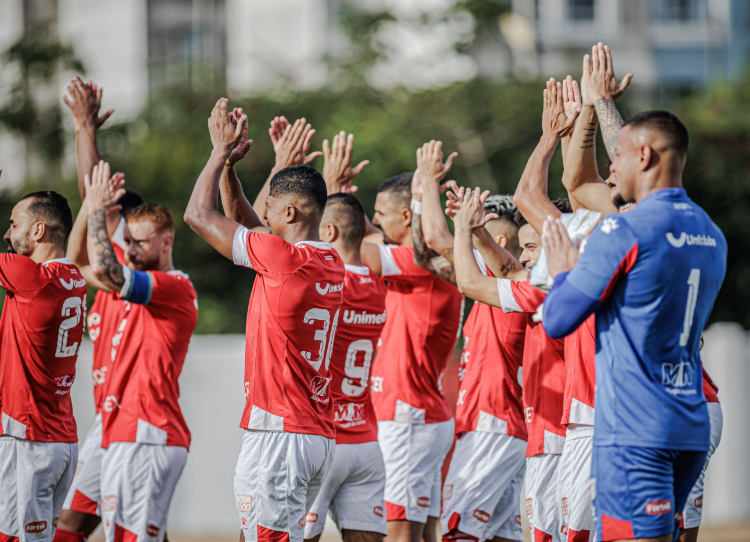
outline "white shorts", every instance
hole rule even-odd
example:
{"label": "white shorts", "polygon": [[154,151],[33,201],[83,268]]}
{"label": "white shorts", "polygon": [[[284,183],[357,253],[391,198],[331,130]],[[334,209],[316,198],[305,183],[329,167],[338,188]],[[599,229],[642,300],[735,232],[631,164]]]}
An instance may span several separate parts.
{"label": "white shorts", "polygon": [[101,415],[98,414],[87,434],[83,444],[79,450],[77,466],[73,480],[64,503],[63,509],[94,515],[101,515],[100,509],[101,469],[104,451],[101,447],[102,437],[102,428]]}
{"label": "white shorts", "polygon": [[[561,455],[557,454],[540,454],[526,458],[526,495],[525,506],[531,532],[531,540],[545,540],[545,542],[560,542],[562,538],[562,532],[563,526],[558,484],[558,471]],[[543,534],[547,534],[547,538],[543,538]]]}
{"label": "white shorts", "polygon": [[330,514],[340,531],[347,529],[387,534],[386,522],[384,510],[385,467],[381,451],[377,441],[356,444],[337,444],[335,458],[322,486],[307,516],[304,539],[310,539],[322,533],[324,528],[326,513]]}
{"label": "white shorts", "polygon": [[444,535],[455,529],[477,538],[480,542],[498,537],[516,540],[523,540],[520,510],[520,501],[526,465],[525,460],[526,441],[504,434],[473,431],[466,433],[457,441],[443,490],[443,510],[441,516],[441,530]]}
{"label": "white shorts", "polygon": [[703,498],[705,473],[710,459],[714,453],[720,442],[722,434],[723,424],[723,415],[720,403],[716,402],[709,402],[708,407],[710,420],[711,434],[710,448],[706,458],[704,466],[699,477],[689,495],[683,514],[683,528],[688,529],[701,526]]}
{"label": "white shorts", "polygon": [[244,434],[235,474],[234,485],[235,498],[245,542],[280,541],[279,532],[289,533],[288,542],[300,542],[304,539],[306,515],[310,509],[334,460],[336,445],[334,440],[318,435],[272,431],[254,431],[247,430]]}
{"label": "white shorts", "polygon": [[187,449],[183,447],[129,442],[114,442],[104,451],[102,463],[101,482],[101,503],[102,521],[107,542],[119,542],[130,539],[157,541],[164,540],[170,503],[176,486],[187,459]]}
{"label": "white shorts", "polygon": [[454,431],[454,419],[443,422],[420,424],[413,424],[391,421],[378,421],[378,439],[383,455],[386,471],[385,501],[386,507],[387,521],[406,520],[425,524],[428,517],[439,517],[441,509],[441,471],[444,460],[452,444]]}
{"label": "white shorts", "polygon": [[53,443],[29,441],[9,436],[0,436],[0,540],[17,537],[18,541],[46,542],[53,539],[65,496],[74,476],[77,459],[77,443]]}
{"label": "white shorts", "polygon": [[567,542],[593,542],[595,533],[594,526],[594,513],[591,495],[591,464],[593,445],[593,426],[585,425],[570,425],[567,430],[563,451],[560,459],[559,474],[559,483],[563,521],[563,529],[567,534]]}

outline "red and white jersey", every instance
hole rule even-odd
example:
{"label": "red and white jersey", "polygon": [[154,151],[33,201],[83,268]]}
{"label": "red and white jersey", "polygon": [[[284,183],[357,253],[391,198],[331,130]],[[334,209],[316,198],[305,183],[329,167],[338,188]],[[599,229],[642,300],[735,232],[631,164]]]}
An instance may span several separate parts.
{"label": "red and white jersey", "polygon": [[272,234],[253,232],[240,225],[235,234],[233,252],[234,263],[257,271],[247,315],[245,381],[246,403],[240,427],[253,430],[266,430],[321,435],[328,438],[335,438],[333,407],[331,397],[329,368],[341,305],[345,274],[344,263],[328,243],[308,241],[291,244]]}
{"label": "red and white jersey", "polygon": [[372,400],[378,420],[390,420],[408,423],[430,423],[446,421],[452,419],[452,411],[441,390],[440,379],[456,344],[462,318],[464,299],[456,287],[424,270],[414,262],[414,248],[409,246],[379,245],[382,267],[382,278],[388,281],[388,292],[386,298],[386,309],[388,317],[371,375]]}
{"label": "red and white jersey", "polygon": [[595,315],[591,315],[576,331],[564,338],[566,374],[563,415],[561,423],[566,426],[570,424],[587,425],[594,426],[595,367],[596,342],[595,335]]}
{"label": "red and white jersey", "polygon": [[[505,313],[499,308],[490,306],[480,302],[475,302],[463,328],[464,343],[459,370],[459,392],[456,410],[456,435],[460,437],[464,432],[475,431],[506,434],[525,440],[527,439],[527,430],[524,422],[522,400],[522,368],[525,336],[528,316],[522,313]],[[479,253],[475,249],[474,254],[478,265],[485,275],[493,276]]]}
{"label": "red and white jersey", "polygon": [[[116,332],[109,341],[111,360],[107,374],[101,410],[103,430],[102,447],[107,448],[112,442],[128,442],[189,447],[191,437],[179,405],[179,386],[178,382],[198,316],[197,294],[188,276],[180,271],[151,271],[143,272],[131,271],[121,294],[123,301],[119,306],[120,310],[108,312],[108,317],[116,317]],[[130,287],[131,281],[137,285]]]}
{"label": "red and white jersey", "polygon": [[42,264],[35,263],[30,257],[14,254],[0,254],[0,287],[7,290],[0,320],[0,410],[2,414],[2,434],[33,441],[70,443],[77,442],[77,429],[69,393],[75,378],[75,366],[82,341],[86,311],[87,287],[79,269],[66,258],[51,260]]}
{"label": "red and white jersey", "polygon": [[[122,308],[123,302],[117,292],[107,292],[99,289],[95,295],[94,302],[89,312],[87,323],[90,338],[93,344],[92,378],[94,386],[94,398],[96,413],[100,412],[104,396],[104,384],[112,357],[113,350],[110,339],[117,333],[117,327],[120,321],[117,317]],[[125,264],[124,251],[125,246],[124,241],[125,219],[122,218],[115,232],[111,238],[113,249],[118,262],[123,265]]]}
{"label": "red and white jersey", "polygon": [[374,352],[386,320],[385,298],[387,290],[384,282],[366,266],[346,265],[346,270],[340,316],[331,358],[331,391],[334,404],[334,417],[337,444],[353,444],[376,441],[378,428],[369,388],[369,374]]}
{"label": "red and white jersey", "polygon": [[545,295],[542,291],[530,285],[529,280],[522,282],[505,279],[498,279],[498,288],[501,306],[505,312],[528,312],[525,346],[523,360],[523,404],[528,433],[527,458],[541,453],[550,454],[561,454],[564,445],[566,429],[561,423],[566,375],[564,356],[564,339],[550,339],[540,322],[535,322],[533,316],[539,306],[543,303]]}
{"label": "red and white jersey", "polygon": [[707,402],[719,402],[718,395],[718,388],[706,371],[703,367],[703,389],[705,397]]}

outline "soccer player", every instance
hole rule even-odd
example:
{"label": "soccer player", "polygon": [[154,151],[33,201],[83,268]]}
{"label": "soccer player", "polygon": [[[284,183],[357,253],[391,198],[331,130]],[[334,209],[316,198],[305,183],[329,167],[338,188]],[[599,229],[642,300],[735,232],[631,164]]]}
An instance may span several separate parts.
{"label": "soccer player", "polygon": [[[550,217],[546,222],[543,240],[554,285],[544,302],[543,325],[551,337],[564,337],[595,312],[598,350],[596,358],[597,392],[592,472],[598,541],[646,539],[667,542],[679,528],[680,513],[704,465],[710,442],[710,423],[700,375],[699,341],[725,274],[727,246],[722,233],[699,206],[689,199],[681,185],[688,143],[687,128],[672,114],[662,110],[635,114],[617,133],[611,172],[617,176],[617,192],[624,203],[637,203],[634,210],[605,218],[589,237],[583,254],[570,243],[560,222]],[[593,86],[592,99],[612,115],[615,77]],[[598,62],[611,66],[611,59],[603,50]]]}
{"label": "soccer player", "polygon": [[[326,205],[326,183],[317,171],[305,164],[282,169],[272,177],[264,207],[270,230],[264,226],[244,195],[233,165],[246,154],[251,143],[247,138],[247,117],[227,110],[227,99],[217,101],[208,124],[214,150],[195,187],[184,216],[188,225],[224,256],[257,272],[248,311],[245,380],[246,405],[240,422],[245,431],[236,471],[234,488],[241,525],[241,540],[304,540],[305,518],[332,463],[335,450],[335,432],[329,370],[346,271],[342,260],[329,244],[320,241],[319,224]],[[223,205],[229,217],[219,214],[217,200],[220,184]]]}
{"label": "soccer player", "polygon": [[107,210],[116,204],[116,195],[111,192],[108,163],[100,162],[90,177],[86,176],[86,208],[88,215],[88,255],[93,273],[101,283],[125,301],[115,314],[117,332],[111,339],[111,357],[101,409],[103,454],[101,470],[101,512],[107,542],[134,537],[163,540],[171,498],[187,458],[191,435],[180,410],[178,379],[184,363],[190,339],[197,322],[197,295],[187,275],[174,269],[172,258],[174,223],[171,212],[162,206],[145,204],[135,208],[126,216],[125,243],[126,266],[118,262],[106,226]]}
{"label": "soccer player", "polygon": [[[600,177],[596,162],[595,138],[598,121],[597,111],[601,111],[603,129],[609,142],[607,149],[615,157],[616,145],[611,144],[612,138],[616,138],[623,121],[616,108],[605,100],[597,100],[596,105],[589,95],[599,92],[596,88],[607,85],[618,86],[613,98],[619,96],[632,78],[632,74],[626,75],[620,83],[616,83],[609,47],[600,43],[593,47],[591,56],[584,55],[582,83],[583,106],[579,122],[574,129],[563,178],[563,182],[572,197],[583,206],[600,212],[605,215],[627,208],[618,191],[616,175],[612,174],[606,182]],[[702,472],[688,499],[683,516],[681,542],[695,542],[702,515],[703,487],[705,471],[709,461],[720,441],[723,424],[723,417],[715,386],[704,369],[703,374],[703,390],[707,400],[711,425],[711,446]]]}
{"label": "soccer player", "polygon": [[[464,299],[455,286],[417,265],[412,230],[413,212],[410,208],[412,174],[402,174],[387,180],[380,186],[376,199],[373,225],[380,227],[388,244],[380,245],[363,242],[362,262],[388,282],[386,306],[388,317],[371,375],[372,399],[378,421],[378,438],[386,465],[385,499],[389,538],[396,542],[434,541],[440,509],[441,467],[452,442],[454,427],[451,409],[441,390],[440,380],[459,335]],[[453,281],[452,264],[442,258],[438,263],[441,275]]]}
{"label": "soccer player", "polygon": [[[456,410],[455,434],[458,438],[443,491],[443,509],[441,515],[442,540],[492,540],[499,542],[522,539],[520,508],[520,496],[524,480],[527,432],[524,421],[521,393],[523,350],[528,316],[518,313],[506,314],[500,309],[477,301],[473,307],[463,328],[464,344],[459,371],[459,395]],[[441,142],[433,141],[424,145],[418,152],[418,172],[412,183],[412,199],[421,202],[422,215],[414,213],[412,222],[415,247],[426,248],[444,257],[452,263],[454,239],[445,220],[439,197],[439,181],[448,172],[442,167]],[[485,202],[485,210],[497,216],[478,231],[477,244],[487,234],[514,256],[520,257],[518,226],[514,221],[516,208],[509,196],[489,196]],[[489,276],[495,275],[476,249],[474,254],[483,273]]]}
{"label": "soccer player", "polygon": [[0,442],[0,540],[52,541],[66,493],[74,475],[77,461],[77,431],[69,392],[75,378],[75,365],[82,342],[86,312],[86,283],[79,271],[65,256],[65,244],[72,227],[73,219],[67,200],[57,192],[43,191],[25,195],[12,209],[9,228],[4,237],[9,253],[0,255],[0,286],[7,291],[0,321],[0,409],[2,416]]}
{"label": "soccer player", "polygon": [[[339,323],[331,357],[331,394],[334,406],[334,421],[336,428],[336,455],[330,470],[308,515],[304,538],[318,541],[323,530],[327,511],[342,533],[345,541],[379,542],[387,532],[384,508],[385,466],[377,438],[378,429],[369,389],[369,372],[376,346],[386,320],[385,298],[387,289],[383,281],[361,262],[360,247],[366,231],[365,215],[361,203],[351,194],[340,193],[329,195],[320,227],[320,240],[329,243],[344,261],[346,270]],[[334,161],[339,155],[336,151],[339,145],[338,135],[334,140]]]}
{"label": "soccer player", "polygon": [[[93,274],[87,255],[87,225],[88,213],[84,203],[71,232],[67,255],[79,269],[89,285],[97,288],[95,299],[87,318],[90,337],[94,346],[92,373],[96,417],[79,452],[76,474],[68,492],[55,536],[57,542],[81,540],[81,534],[88,538],[100,523],[100,481],[103,450],[101,446],[102,437],[101,408],[104,397],[104,386],[111,361],[112,338],[117,332],[117,313],[123,303],[117,292],[110,291]],[[113,111],[109,111],[102,117],[98,116],[102,91],[92,83],[84,83],[77,77],[68,87],[68,95],[63,98],[73,113],[77,145],[78,182],[81,199],[85,201],[85,175],[90,175],[101,158],[97,146],[97,131]],[[118,262],[125,265],[124,250],[125,214],[143,202],[141,197],[133,191],[126,191],[106,215],[107,232]],[[115,174],[117,186],[111,187],[117,192],[121,179],[121,174]]]}

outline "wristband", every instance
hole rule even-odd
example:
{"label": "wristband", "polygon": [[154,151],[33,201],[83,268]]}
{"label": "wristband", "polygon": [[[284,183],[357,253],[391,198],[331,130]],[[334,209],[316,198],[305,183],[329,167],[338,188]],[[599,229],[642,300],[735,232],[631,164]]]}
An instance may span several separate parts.
{"label": "wristband", "polygon": [[411,199],[411,201],[410,208],[413,213],[421,215],[422,213],[422,202],[414,199]]}

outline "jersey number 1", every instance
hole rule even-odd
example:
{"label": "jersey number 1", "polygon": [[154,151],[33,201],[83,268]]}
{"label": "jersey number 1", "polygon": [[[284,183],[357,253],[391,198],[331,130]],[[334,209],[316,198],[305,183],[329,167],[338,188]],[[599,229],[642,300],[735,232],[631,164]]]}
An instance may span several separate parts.
{"label": "jersey number 1", "polygon": [[688,280],[688,293],[686,309],[683,330],[680,336],[679,345],[684,348],[688,343],[696,307],[700,280],[700,269],[695,268],[691,270]]}

